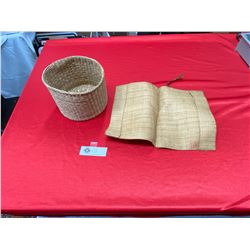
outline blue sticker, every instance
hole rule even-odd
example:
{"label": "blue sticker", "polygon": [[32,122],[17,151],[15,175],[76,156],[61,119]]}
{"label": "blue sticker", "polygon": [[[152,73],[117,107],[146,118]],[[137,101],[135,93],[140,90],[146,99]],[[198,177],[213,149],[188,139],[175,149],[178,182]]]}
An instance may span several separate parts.
{"label": "blue sticker", "polygon": [[107,153],[107,147],[103,147],[89,146],[81,146],[80,153],[80,155],[87,156],[98,156],[105,157]]}

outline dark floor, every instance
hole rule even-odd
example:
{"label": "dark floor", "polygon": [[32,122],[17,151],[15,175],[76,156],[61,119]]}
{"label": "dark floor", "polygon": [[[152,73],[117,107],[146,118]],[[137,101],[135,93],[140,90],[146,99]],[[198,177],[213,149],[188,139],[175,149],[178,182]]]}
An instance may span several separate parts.
{"label": "dark floor", "polygon": [[2,95],[1,98],[1,133],[3,132],[13,111],[18,100],[18,97],[11,98],[5,99]]}

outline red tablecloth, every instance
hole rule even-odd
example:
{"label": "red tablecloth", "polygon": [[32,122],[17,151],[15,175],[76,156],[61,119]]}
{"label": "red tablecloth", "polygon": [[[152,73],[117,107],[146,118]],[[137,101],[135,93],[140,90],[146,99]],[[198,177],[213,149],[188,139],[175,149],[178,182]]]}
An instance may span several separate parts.
{"label": "red tablecloth", "polygon": [[[172,35],[63,40],[47,42],[38,60],[2,138],[2,212],[18,214],[56,214],[60,215],[73,214],[132,214],[136,215],[155,214],[159,215],[182,214],[250,214],[250,129],[250,70],[234,49],[237,43],[234,34],[186,34],[184,35]],[[154,148],[151,143],[113,139],[105,136],[105,131],[109,124],[116,85],[137,81],[148,81],[161,86],[163,82],[173,79],[182,72],[186,73],[183,81],[173,83],[173,87],[184,89],[203,90],[207,98],[217,123],[217,151],[179,151]],[[70,55],[83,55],[97,59],[103,65],[106,76],[109,100],[106,110],[96,118],[85,122],[76,122],[68,120],[61,115],[49,93],[40,80],[42,72],[47,65],[55,60]],[[93,141],[97,141],[99,146],[108,146],[107,157],[89,157],[79,156],[80,145],[88,145]]]}

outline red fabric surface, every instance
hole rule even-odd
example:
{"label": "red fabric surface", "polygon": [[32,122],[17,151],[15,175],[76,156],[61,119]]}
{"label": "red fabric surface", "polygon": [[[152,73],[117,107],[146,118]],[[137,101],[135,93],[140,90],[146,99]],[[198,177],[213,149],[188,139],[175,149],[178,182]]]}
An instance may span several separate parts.
{"label": "red fabric surface", "polygon": [[[163,215],[178,214],[250,214],[250,166],[249,162],[250,136],[249,130],[250,112],[250,70],[235,50],[237,42],[234,34],[186,34],[184,35],[173,35],[62,40],[47,42],[38,60],[6,129],[2,137],[2,212],[18,214],[56,214],[60,215],[73,214],[136,214],[140,215],[151,214]],[[173,79],[182,72],[186,74],[183,80],[173,83],[173,87],[184,89],[201,90],[205,93],[217,123],[217,151],[179,151],[154,148],[149,142],[118,140],[105,136],[105,131],[109,124],[116,85],[137,81],[148,81],[161,86],[163,82]],[[83,55],[97,59],[104,66],[109,99],[107,108],[102,114],[92,120],[81,122],[70,121],[61,115],[49,93],[40,80],[44,68],[54,60],[71,55]],[[108,146],[107,157],[89,157],[79,156],[80,145],[89,145],[91,141],[98,141],[98,146]]]}

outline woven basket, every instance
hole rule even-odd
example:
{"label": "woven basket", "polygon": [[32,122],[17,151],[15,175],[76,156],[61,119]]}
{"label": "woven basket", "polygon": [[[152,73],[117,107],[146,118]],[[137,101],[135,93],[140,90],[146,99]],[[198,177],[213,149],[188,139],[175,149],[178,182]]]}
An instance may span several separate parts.
{"label": "woven basket", "polygon": [[107,94],[103,67],[95,60],[87,57],[79,56],[71,56],[55,61],[44,69],[42,76],[42,81],[48,89],[60,111],[64,116],[72,120],[81,121],[90,119],[95,117],[105,109],[107,102]]}

